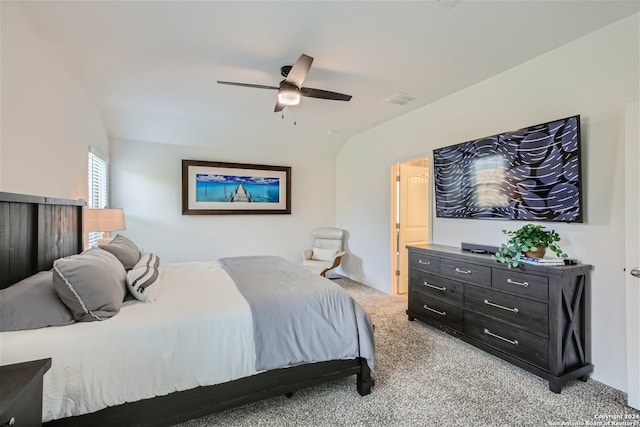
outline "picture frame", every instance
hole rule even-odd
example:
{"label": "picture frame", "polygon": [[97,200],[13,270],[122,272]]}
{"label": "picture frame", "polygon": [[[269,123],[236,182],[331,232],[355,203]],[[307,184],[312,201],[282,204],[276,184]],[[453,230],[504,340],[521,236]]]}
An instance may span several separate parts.
{"label": "picture frame", "polygon": [[291,167],[267,165],[221,162],[198,160],[188,160],[182,159],[182,215],[189,215],[266,214],[291,214]]}

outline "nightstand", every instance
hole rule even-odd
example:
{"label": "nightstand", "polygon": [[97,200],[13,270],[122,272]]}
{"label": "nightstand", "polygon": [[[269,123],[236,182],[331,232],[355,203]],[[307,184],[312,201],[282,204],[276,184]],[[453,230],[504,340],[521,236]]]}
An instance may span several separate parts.
{"label": "nightstand", "polygon": [[51,366],[51,358],[38,360],[10,365],[0,366],[0,427],[11,426],[41,426],[42,416],[43,376]]}

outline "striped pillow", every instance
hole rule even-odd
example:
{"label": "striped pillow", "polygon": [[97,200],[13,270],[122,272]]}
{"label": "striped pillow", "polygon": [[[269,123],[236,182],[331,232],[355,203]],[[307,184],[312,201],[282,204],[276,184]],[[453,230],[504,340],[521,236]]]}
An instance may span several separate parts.
{"label": "striped pillow", "polygon": [[160,282],[158,279],[159,275],[160,263],[159,257],[152,253],[143,253],[139,260],[132,269],[127,272],[126,283],[131,294],[137,299],[144,302],[152,302],[156,300],[159,294]]}

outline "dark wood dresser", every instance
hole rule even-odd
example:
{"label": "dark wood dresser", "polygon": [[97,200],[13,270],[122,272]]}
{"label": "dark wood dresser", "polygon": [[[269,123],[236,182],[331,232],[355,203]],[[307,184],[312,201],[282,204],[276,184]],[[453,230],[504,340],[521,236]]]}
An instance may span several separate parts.
{"label": "dark wood dresser", "polygon": [[554,266],[521,265],[512,269],[491,259],[490,255],[465,252],[458,248],[438,245],[408,246],[410,276],[407,314],[410,321],[418,319],[548,380],[550,390],[560,394],[563,383],[577,378],[585,382],[593,370],[590,351],[590,265]]}
{"label": "dark wood dresser", "polygon": [[40,426],[42,421],[43,376],[51,366],[51,358],[9,365],[0,366],[0,426]]}

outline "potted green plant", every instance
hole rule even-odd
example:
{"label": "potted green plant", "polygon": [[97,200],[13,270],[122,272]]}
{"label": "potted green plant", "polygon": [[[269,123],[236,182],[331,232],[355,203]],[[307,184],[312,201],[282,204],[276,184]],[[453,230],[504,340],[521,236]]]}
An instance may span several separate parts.
{"label": "potted green plant", "polygon": [[500,262],[507,264],[509,268],[518,266],[522,255],[541,258],[544,254],[546,248],[550,249],[559,257],[566,258],[567,254],[563,252],[557,244],[561,239],[558,233],[554,230],[546,230],[544,226],[531,224],[527,224],[515,231],[507,230],[501,230],[505,235],[510,236],[506,244],[501,244],[497,252],[491,257]]}

